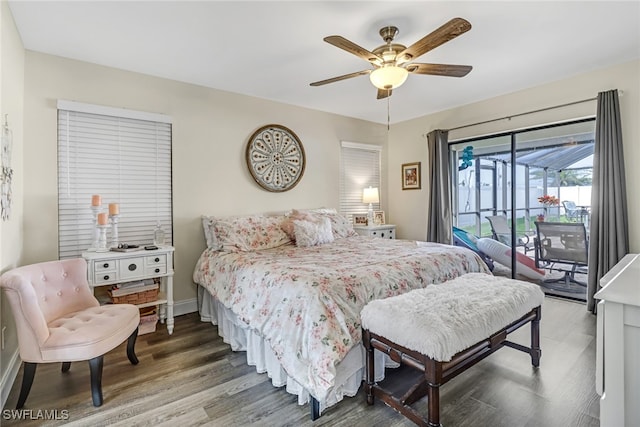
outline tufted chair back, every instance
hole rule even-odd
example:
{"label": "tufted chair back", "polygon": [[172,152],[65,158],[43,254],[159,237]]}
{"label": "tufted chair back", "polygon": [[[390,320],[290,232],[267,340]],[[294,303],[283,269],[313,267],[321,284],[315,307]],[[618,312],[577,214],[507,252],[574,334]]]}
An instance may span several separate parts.
{"label": "tufted chair back", "polygon": [[87,268],[86,261],[81,258],[46,262],[20,267],[3,274],[0,278],[0,287],[4,288],[16,321],[17,330],[19,338],[20,355],[23,361],[42,362],[41,346],[49,338],[50,332],[48,325],[57,319],[75,312],[99,305],[90,288],[87,281]]}

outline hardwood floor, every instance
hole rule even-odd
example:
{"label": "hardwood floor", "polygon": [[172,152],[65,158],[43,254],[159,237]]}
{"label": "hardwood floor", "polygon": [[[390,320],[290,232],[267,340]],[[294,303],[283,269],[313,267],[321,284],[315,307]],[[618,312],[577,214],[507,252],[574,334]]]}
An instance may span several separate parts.
{"label": "hardwood floor", "polygon": [[[88,362],[73,363],[70,372],[62,373],[60,363],[38,366],[33,386],[25,407],[32,412],[22,414],[38,419],[39,410],[66,420],[12,420],[7,411],[15,407],[22,377],[22,368],[10,393],[0,424],[25,426],[58,425],[87,426],[113,425],[120,426],[251,426],[411,426],[415,425],[379,401],[367,407],[362,390],[353,398],[347,398],[327,411],[315,422],[310,421],[308,405],[299,406],[294,396],[272,386],[266,374],[256,374],[255,368],[246,366],[245,353],[234,353],[218,336],[216,327],[200,321],[196,313],[177,317],[174,334],[169,336],[164,325],[158,325],[157,332],[139,337],[136,349],[140,362],[136,367],[128,362],[124,345],[105,355],[103,378],[104,405],[96,409],[91,404]],[[584,304],[547,297],[543,306],[541,328],[542,359],[540,369],[533,369],[528,355],[509,348],[502,349],[441,387],[441,420],[445,426],[563,426],[599,426],[599,403],[594,384],[595,358],[595,317],[587,312]],[[525,327],[513,334],[513,340],[529,345],[529,328]],[[407,371],[389,373],[389,381],[399,383]],[[426,402],[416,403],[420,411],[426,411]]]}

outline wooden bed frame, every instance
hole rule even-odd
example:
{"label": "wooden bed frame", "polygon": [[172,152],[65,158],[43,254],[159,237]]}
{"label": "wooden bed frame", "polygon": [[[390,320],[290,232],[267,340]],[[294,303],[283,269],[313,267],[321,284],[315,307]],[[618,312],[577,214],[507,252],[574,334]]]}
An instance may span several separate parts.
{"label": "wooden bed frame", "polygon": [[[537,306],[522,317],[489,337],[454,355],[450,361],[446,362],[438,361],[427,356],[401,346],[367,330],[363,330],[363,341],[366,351],[366,383],[365,387],[367,403],[373,405],[374,397],[378,397],[390,406],[420,426],[441,427],[440,416],[439,387],[486,357],[504,346],[510,347],[530,354],[533,367],[539,367],[541,352],[539,337],[539,325],[541,317],[541,307]],[[386,353],[396,362],[405,364],[423,373],[416,383],[412,386],[401,396],[396,396],[375,382],[374,373],[374,348]],[[507,340],[507,335],[530,322],[531,324],[531,348]],[[411,405],[426,395],[428,399],[428,414],[425,420]]]}

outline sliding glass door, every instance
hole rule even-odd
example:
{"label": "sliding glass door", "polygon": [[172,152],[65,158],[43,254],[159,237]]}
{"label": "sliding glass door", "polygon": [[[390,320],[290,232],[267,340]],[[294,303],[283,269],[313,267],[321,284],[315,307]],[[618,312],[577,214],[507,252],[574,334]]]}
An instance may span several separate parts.
{"label": "sliding glass door", "polygon": [[[582,222],[588,228],[593,158],[595,119],[586,119],[573,122],[546,126],[450,142],[449,146],[452,176],[453,221],[456,228],[480,238],[492,239],[508,249],[499,253],[497,249],[493,247],[495,258],[501,258],[500,265],[510,270],[511,277],[525,273],[532,280],[540,275],[526,269],[536,269],[536,222]],[[484,243],[496,246],[492,241]],[[505,252],[509,258],[505,262]]]}

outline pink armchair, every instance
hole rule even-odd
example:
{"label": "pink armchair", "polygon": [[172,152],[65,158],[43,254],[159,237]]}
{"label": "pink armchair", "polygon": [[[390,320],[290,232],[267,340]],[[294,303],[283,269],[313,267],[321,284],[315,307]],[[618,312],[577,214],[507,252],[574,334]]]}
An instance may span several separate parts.
{"label": "pink armchair", "polygon": [[74,361],[89,360],[93,406],[100,406],[103,400],[101,383],[102,379],[103,355],[127,340],[127,355],[132,365],[139,363],[134,351],[139,321],[139,311],[136,306],[128,304],[117,304],[100,306],[87,282],[87,267],[85,259],[77,258],[29,265],[13,269],[0,276],[0,285],[5,291],[15,319],[18,335],[20,356],[24,364],[23,382],[17,404],[17,410],[23,407],[31,388],[38,363],[62,362],[62,372],[67,372]]}

